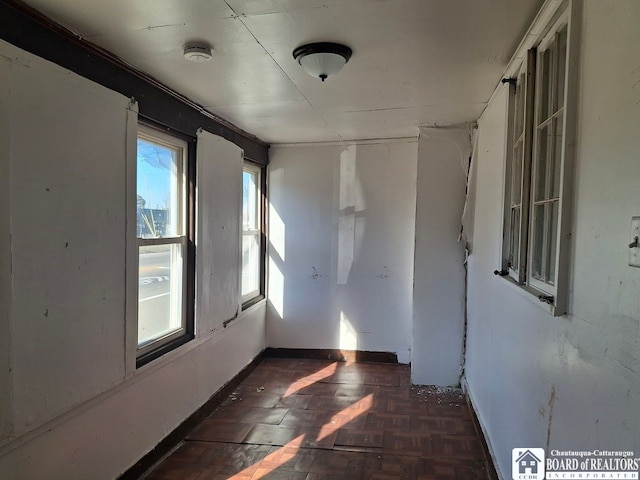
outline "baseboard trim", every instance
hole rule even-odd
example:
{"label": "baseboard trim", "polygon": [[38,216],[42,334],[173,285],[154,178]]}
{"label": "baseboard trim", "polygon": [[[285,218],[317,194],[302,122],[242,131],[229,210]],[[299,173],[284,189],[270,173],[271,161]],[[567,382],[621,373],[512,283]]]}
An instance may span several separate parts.
{"label": "baseboard trim", "polygon": [[485,429],[478,416],[473,399],[469,391],[468,385],[465,380],[464,385],[464,394],[469,408],[476,433],[480,439],[487,466],[487,475],[490,480],[499,480],[499,477],[494,456],[487,440]]}
{"label": "baseboard trim", "polygon": [[387,352],[377,352],[353,350],[327,349],[303,349],[281,348],[275,348],[269,347],[264,351],[265,357],[278,358],[295,358],[325,360],[344,362],[385,363],[398,363],[398,358],[395,353]]}
{"label": "baseboard trim", "polygon": [[246,379],[249,375],[265,357],[265,351],[263,350],[246,366],[228,382],[215,393],[197,410],[186,419],[137,462],[120,476],[117,480],[137,480],[146,472],[179,445],[193,428],[211,414],[237,387],[240,383]]}

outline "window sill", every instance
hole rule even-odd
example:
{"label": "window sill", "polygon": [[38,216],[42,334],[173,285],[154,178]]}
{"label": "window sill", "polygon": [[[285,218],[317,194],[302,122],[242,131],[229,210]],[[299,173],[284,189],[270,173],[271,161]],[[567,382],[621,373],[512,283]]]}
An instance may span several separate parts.
{"label": "window sill", "polygon": [[514,279],[508,276],[502,276],[504,277],[499,277],[500,283],[516,293],[553,317],[558,317],[566,315],[567,312],[561,311],[554,306],[556,305],[551,305],[539,300],[539,296],[546,293],[531,286],[518,284]]}
{"label": "window sill", "polygon": [[143,354],[137,356],[136,363],[136,368],[138,369],[151,362],[169,353],[174,350],[179,348],[191,341],[195,338],[193,333],[187,333],[177,338]]}
{"label": "window sill", "polygon": [[264,295],[258,295],[245,301],[242,305],[242,312],[244,312],[248,310],[255,305],[256,305],[267,299]]}
{"label": "window sill", "polygon": [[213,340],[225,331],[234,325],[243,321],[250,314],[266,305],[266,298],[262,299],[246,309],[242,311],[234,321],[226,327],[221,327],[212,332],[199,336],[197,335],[182,345],[158,357],[127,374],[126,379],[141,377],[148,375],[172,362],[178,358],[188,353],[202,345]]}

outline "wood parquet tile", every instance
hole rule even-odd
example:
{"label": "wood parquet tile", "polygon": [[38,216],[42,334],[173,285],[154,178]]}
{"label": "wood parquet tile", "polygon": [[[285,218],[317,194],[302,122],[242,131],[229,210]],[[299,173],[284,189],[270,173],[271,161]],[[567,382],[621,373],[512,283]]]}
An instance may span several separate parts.
{"label": "wood parquet tile", "polygon": [[279,407],[283,407],[291,409],[307,409],[309,404],[312,399],[312,395],[303,395],[293,394],[286,397],[281,397],[276,406]]}
{"label": "wood parquet tile", "polygon": [[290,443],[293,439],[297,437],[296,432],[296,426],[290,426],[263,424],[257,423],[246,436],[242,443],[266,445],[275,445],[284,446]]}
{"label": "wood parquet tile", "polygon": [[311,426],[320,427],[326,424],[329,420],[328,416],[329,414],[327,410],[321,409],[305,409],[291,408],[279,424],[283,425],[304,426]]}
{"label": "wood parquet tile", "polygon": [[341,429],[335,443],[338,445],[356,447],[382,447],[384,431],[380,430],[378,431],[372,430],[351,430]]}
{"label": "wood parquet tile", "polygon": [[410,385],[410,368],[405,365],[266,358],[216,410],[188,434],[183,443],[144,477],[150,480],[358,480],[432,480],[490,479],[482,442],[477,434],[468,405],[458,391],[431,387],[418,387]]}
{"label": "wood parquet tile", "polygon": [[224,422],[207,419],[199,426],[188,435],[187,440],[193,440],[214,442],[235,443],[242,443],[242,442],[255,425],[248,423]]}

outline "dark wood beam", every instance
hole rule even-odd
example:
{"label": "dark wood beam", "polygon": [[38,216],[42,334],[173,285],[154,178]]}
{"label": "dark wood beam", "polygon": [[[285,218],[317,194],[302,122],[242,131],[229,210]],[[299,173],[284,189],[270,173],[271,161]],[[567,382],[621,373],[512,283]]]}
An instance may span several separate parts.
{"label": "dark wood beam", "polygon": [[194,137],[198,128],[202,128],[234,143],[243,149],[245,158],[259,164],[266,165],[268,161],[268,144],[217,116],[143,72],[137,70],[111,53],[84,39],[48,18],[23,2],[16,0],[0,0],[0,38],[24,50],[57,64],[110,89],[132,98],[138,102],[140,115],[173,130]]}

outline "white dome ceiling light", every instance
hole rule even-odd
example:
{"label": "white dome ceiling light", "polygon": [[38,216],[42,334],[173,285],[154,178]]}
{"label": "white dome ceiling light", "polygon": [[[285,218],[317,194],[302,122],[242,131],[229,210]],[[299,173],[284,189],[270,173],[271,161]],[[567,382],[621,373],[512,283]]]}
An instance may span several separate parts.
{"label": "white dome ceiling light", "polygon": [[183,54],[186,59],[191,61],[200,63],[210,61],[212,58],[212,48],[210,45],[203,43],[189,43],[184,46]]}
{"label": "white dome ceiling light", "polygon": [[296,48],[293,52],[293,57],[303,68],[309,75],[319,78],[324,82],[329,77],[339,72],[349,60],[352,54],[351,48],[341,44],[325,42],[307,44]]}

